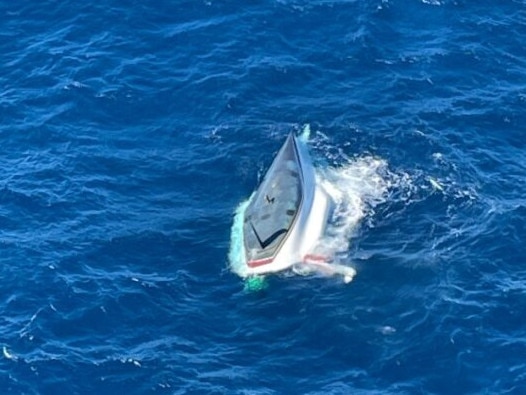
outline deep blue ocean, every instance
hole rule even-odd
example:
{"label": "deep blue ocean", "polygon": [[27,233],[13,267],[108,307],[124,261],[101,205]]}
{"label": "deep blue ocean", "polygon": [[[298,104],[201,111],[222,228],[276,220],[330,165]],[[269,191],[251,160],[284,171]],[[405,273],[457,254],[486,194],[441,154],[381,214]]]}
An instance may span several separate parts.
{"label": "deep blue ocean", "polygon": [[[212,0],[136,1],[0,1],[0,394],[220,394],[257,395],[300,394],[526,394],[526,2],[522,0],[266,0],[241,2]],[[250,290],[229,263],[234,213],[255,189],[288,133],[311,129],[310,147],[319,177],[340,193],[342,211],[334,229],[342,258],[358,272],[349,285],[336,278],[282,274],[269,277],[263,290]]]}

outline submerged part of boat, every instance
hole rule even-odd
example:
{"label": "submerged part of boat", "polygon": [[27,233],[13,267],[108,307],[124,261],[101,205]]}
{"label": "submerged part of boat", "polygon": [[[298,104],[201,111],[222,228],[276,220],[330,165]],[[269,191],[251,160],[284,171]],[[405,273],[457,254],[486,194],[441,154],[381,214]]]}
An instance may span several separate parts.
{"label": "submerged part of boat", "polygon": [[317,184],[314,169],[306,145],[291,133],[278,153],[260,185],[251,197],[245,210],[243,218],[242,247],[246,267],[244,271],[246,276],[282,271],[312,258],[311,253],[323,235],[333,206],[332,199],[322,186]]}

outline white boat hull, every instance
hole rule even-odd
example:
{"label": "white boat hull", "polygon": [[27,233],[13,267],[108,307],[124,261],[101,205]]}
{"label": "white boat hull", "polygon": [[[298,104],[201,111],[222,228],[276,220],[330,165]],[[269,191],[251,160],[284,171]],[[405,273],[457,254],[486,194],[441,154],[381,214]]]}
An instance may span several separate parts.
{"label": "white boat hull", "polygon": [[[301,168],[302,178],[302,199],[295,217],[277,251],[271,258],[250,261],[244,249],[243,256],[247,257],[244,273],[248,276],[279,272],[290,268],[296,264],[304,262],[311,255],[323,236],[333,207],[333,202],[330,196],[321,185],[317,183],[316,175],[305,143],[294,138],[297,157]],[[243,249],[247,247],[244,239],[242,239]]]}

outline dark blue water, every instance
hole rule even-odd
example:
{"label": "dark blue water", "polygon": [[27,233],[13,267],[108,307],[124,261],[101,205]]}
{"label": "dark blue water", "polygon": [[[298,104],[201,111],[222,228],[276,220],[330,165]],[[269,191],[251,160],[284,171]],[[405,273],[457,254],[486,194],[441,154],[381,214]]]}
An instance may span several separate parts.
{"label": "dark blue water", "polygon": [[[340,1],[321,0],[98,2],[52,1],[4,1],[0,2],[0,348],[0,393],[13,394],[526,394],[526,134],[526,3],[521,0],[402,0]],[[350,285],[334,278],[274,276],[263,291],[249,293],[229,265],[230,234],[235,208],[250,195],[289,131],[301,131],[307,124],[312,130],[311,148],[321,174],[339,174],[332,181],[353,203],[347,217],[354,221],[345,231],[347,260],[358,272]]]}

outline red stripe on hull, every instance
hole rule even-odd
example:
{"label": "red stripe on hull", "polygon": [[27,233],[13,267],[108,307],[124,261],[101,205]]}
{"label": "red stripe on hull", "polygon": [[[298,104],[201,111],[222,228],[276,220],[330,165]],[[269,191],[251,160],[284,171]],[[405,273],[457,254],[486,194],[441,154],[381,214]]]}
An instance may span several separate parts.
{"label": "red stripe on hull", "polygon": [[262,259],[258,260],[248,261],[247,265],[252,268],[253,268],[265,265],[271,263],[273,260],[273,258],[265,258],[267,259]]}

